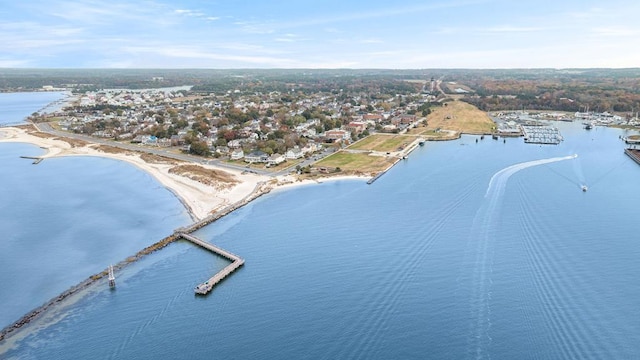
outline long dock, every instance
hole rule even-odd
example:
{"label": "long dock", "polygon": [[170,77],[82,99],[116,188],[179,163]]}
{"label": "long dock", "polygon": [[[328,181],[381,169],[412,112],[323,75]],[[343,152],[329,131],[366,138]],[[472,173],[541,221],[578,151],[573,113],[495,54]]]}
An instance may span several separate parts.
{"label": "long dock", "polygon": [[231,263],[206,281],[195,287],[194,291],[198,294],[204,295],[210,292],[213,287],[237,269],[244,264],[244,259],[210,243],[204,241],[186,233],[179,233],[178,235],[184,239],[189,241],[229,260],[232,261]]}
{"label": "long dock", "polygon": [[20,158],[21,158],[27,159],[34,160],[32,164],[36,165],[40,163],[40,162],[44,160],[44,159],[40,157],[24,156],[20,156]]}

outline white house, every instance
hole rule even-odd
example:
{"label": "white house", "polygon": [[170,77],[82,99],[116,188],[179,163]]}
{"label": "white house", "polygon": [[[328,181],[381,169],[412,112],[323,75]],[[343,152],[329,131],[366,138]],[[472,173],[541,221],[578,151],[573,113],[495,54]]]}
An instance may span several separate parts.
{"label": "white house", "polygon": [[240,148],[242,146],[242,142],[238,139],[234,139],[234,140],[229,141],[227,145],[230,148]]}
{"label": "white house", "polygon": [[322,150],[322,146],[317,143],[313,142],[309,142],[306,146],[302,148],[302,152],[305,154],[313,153],[317,151]]}
{"label": "white house", "polygon": [[250,163],[263,163],[268,161],[269,157],[267,154],[261,151],[254,151],[244,157],[244,161]]}
{"label": "white house", "polygon": [[303,157],[304,155],[301,149],[297,146],[295,146],[295,147],[288,150],[285,155],[286,159],[297,159]]}
{"label": "white house", "polygon": [[239,160],[243,158],[244,158],[244,153],[242,149],[237,149],[233,151],[232,152],[230,158],[232,160]]}
{"label": "white house", "polygon": [[274,153],[274,154],[270,156],[267,162],[269,163],[267,164],[273,166],[278,165],[285,161],[285,156],[282,155],[277,153]]}

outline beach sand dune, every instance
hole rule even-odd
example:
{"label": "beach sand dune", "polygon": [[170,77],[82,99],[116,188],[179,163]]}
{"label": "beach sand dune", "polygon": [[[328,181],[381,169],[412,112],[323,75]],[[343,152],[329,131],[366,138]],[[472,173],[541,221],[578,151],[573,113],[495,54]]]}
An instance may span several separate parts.
{"label": "beach sand dune", "polygon": [[94,156],[114,159],[127,162],[145,171],[151,175],[164,186],[175,194],[185,206],[195,220],[200,220],[222,207],[239,202],[254,191],[259,183],[267,182],[271,177],[218,168],[211,165],[198,165],[199,168],[211,170],[229,180],[226,184],[219,181],[204,181],[188,174],[183,171],[170,171],[179,165],[170,162],[154,161],[146,161],[141,154],[129,151],[111,151],[95,144],[86,143],[70,142],[42,133],[34,133],[24,128],[9,127],[0,129],[0,142],[13,142],[30,143],[45,149],[47,153],[40,157],[44,159],[55,157],[68,156]]}

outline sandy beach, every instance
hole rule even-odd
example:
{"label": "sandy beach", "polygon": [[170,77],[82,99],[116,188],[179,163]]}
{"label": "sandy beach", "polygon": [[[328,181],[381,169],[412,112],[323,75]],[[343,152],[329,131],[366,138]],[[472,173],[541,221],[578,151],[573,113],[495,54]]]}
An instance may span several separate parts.
{"label": "sandy beach", "polygon": [[195,220],[203,219],[211,213],[228,205],[236,203],[242,200],[256,189],[258,184],[270,181],[270,177],[219,168],[209,165],[198,165],[204,168],[220,171],[231,174],[236,181],[234,185],[226,184],[207,185],[184,176],[168,172],[176,165],[164,163],[148,162],[142,159],[138,153],[125,152],[119,153],[104,152],[97,149],[95,144],[90,144],[74,147],[68,142],[51,137],[42,137],[33,135],[23,128],[8,127],[0,129],[0,142],[17,142],[34,144],[46,150],[46,154],[39,156],[43,159],[66,156],[94,156],[114,159],[127,162],[147,172],[179,198]]}

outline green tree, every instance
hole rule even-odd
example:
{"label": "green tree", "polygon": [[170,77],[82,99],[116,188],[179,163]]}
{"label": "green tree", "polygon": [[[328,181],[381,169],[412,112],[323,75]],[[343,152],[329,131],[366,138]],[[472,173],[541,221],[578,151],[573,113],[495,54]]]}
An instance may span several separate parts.
{"label": "green tree", "polygon": [[211,154],[209,149],[206,143],[202,141],[199,140],[191,141],[189,153],[193,154],[207,157]]}

